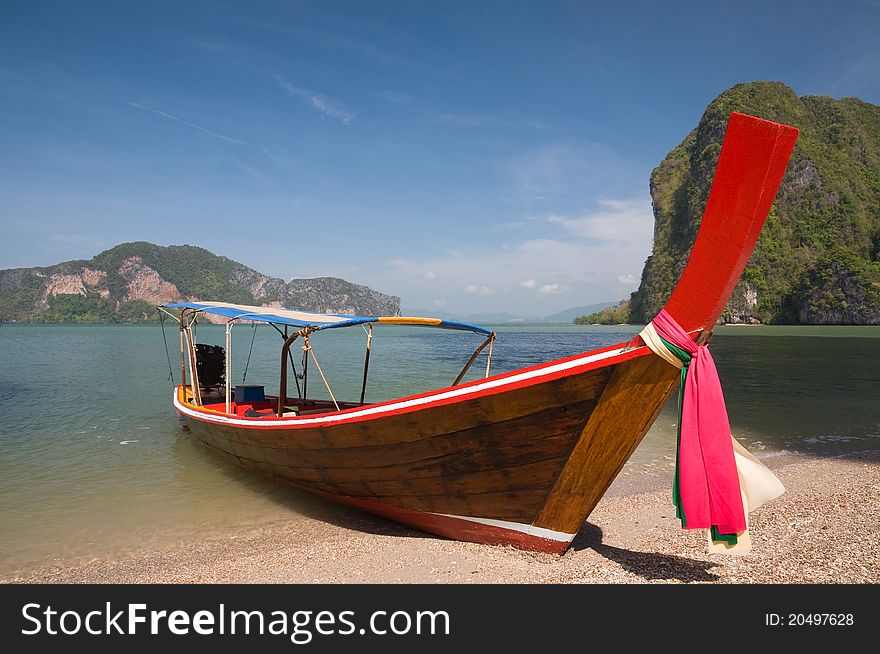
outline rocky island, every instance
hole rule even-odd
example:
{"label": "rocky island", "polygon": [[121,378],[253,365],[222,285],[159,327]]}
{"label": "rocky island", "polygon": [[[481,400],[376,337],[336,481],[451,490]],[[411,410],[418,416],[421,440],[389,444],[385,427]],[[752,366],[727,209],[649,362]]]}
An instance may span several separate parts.
{"label": "rocky island", "polygon": [[70,261],[47,267],[0,270],[0,318],[4,322],[83,322],[100,323],[157,321],[156,304],[183,300],[219,300],[243,304],[285,306],[314,312],[353,315],[396,315],[400,308],[400,299],[339,278],[329,277],[284,280],[266,276],[240,263],[191,245],[160,246],[145,242],[124,243],[86,260]]}

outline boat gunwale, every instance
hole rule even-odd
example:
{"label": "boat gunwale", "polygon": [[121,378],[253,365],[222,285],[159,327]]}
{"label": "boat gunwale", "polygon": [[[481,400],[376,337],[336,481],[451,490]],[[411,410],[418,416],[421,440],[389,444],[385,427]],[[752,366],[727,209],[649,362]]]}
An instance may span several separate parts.
{"label": "boat gunwale", "polygon": [[[616,344],[472,381],[360,407],[354,407],[325,414],[304,416],[295,415],[279,417],[275,415],[262,417],[233,416],[224,412],[193,405],[181,400],[183,385],[176,386],[173,404],[177,410],[200,421],[249,429],[303,429],[366,421],[438,407],[534,385],[599,368],[618,364],[631,359],[653,354],[645,345],[634,345],[642,340],[637,336],[630,341]],[[691,335],[697,337],[703,330],[692,330]]]}

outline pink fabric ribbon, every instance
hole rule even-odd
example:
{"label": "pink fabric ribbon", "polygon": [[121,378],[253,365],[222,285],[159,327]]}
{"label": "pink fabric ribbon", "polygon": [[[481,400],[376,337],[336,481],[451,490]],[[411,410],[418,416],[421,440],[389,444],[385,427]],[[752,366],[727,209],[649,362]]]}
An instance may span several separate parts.
{"label": "pink fabric ribbon", "polygon": [[705,345],[699,346],[664,309],[652,321],[657,333],[663,338],[691,355],[682,401],[681,437],[679,451],[679,487],[688,529],[717,527],[720,534],[735,534],[746,530],[746,524],[729,423],[721,386],[713,358]]}

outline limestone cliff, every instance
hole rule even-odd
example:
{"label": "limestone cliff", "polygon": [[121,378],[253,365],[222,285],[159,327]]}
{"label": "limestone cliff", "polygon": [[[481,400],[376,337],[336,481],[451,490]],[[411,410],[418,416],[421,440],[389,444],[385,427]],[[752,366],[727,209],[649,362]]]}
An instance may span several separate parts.
{"label": "limestone cliff", "polygon": [[655,219],[653,251],[644,268],[639,289],[631,298],[631,322],[649,321],[664,304],[685,265],[707,200],[729,113],[737,111],[796,126],[802,131],[763,233],[720,321],[735,323],[880,324],[880,107],[852,98],[836,99],[820,96],[799,97],[787,86],[772,81],[738,85],[724,92],[709,105],[696,128],[652,172],[650,183]]}

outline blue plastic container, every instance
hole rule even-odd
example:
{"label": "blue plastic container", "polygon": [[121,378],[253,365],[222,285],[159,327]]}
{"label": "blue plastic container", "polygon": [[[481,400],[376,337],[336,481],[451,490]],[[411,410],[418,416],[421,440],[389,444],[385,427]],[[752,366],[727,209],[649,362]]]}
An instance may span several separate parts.
{"label": "blue plastic container", "polygon": [[251,403],[265,400],[264,386],[262,385],[241,384],[235,386],[234,393],[234,401],[237,403]]}

